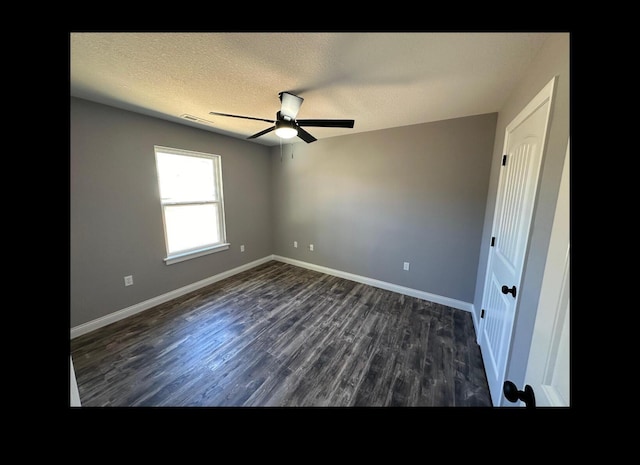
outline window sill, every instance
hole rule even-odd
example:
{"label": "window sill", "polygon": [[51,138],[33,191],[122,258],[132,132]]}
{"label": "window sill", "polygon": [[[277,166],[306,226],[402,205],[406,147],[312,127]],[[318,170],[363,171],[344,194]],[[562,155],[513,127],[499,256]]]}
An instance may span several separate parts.
{"label": "window sill", "polygon": [[166,265],[169,265],[206,255],[222,251],[229,249],[230,243],[224,243],[218,245],[184,253],[170,256],[164,259]]}

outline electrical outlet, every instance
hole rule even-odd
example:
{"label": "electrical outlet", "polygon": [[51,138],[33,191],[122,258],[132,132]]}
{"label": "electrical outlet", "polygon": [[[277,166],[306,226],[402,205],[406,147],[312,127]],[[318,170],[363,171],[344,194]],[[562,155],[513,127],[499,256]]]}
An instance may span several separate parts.
{"label": "electrical outlet", "polygon": [[297,248],[298,247],[298,243],[299,242],[295,241],[293,243],[294,248]]}
{"label": "electrical outlet", "polygon": [[245,246],[243,245],[240,246],[240,251],[243,252],[245,251]]}
{"label": "electrical outlet", "polygon": [[309,245],[309,250],[312,251],[314,251],[314,245],[312,244]]}
{"label": "electrical outlet", "polygon": [[409,270],[409,266],[410,266],[409,262],[404,262],[403,268],[406,272],[407,271]]}
{"label": "electrical outlet", "polygon": [[124,279],[125,286],[129,286],[133,285],[133,278],[130,274],[129,276],[125,276]]}

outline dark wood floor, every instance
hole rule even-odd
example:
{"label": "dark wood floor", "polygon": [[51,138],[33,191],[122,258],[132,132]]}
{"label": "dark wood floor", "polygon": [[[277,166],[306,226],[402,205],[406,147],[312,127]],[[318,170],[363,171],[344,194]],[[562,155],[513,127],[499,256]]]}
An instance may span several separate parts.
{"label": "dark wood floor", "polygon": [[467,312],[278,262],[273,261],[71,340],[71,350],[82,406],[402,406],[473,407],[492,406],[471,315]]}

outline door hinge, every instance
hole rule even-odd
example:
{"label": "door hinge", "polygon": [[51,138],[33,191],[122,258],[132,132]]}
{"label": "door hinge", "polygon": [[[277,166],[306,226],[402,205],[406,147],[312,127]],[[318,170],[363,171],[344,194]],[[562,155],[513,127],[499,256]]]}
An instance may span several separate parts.
{"label": "door hinge", "polygon": [[491,239],[491,247],[494,247],[495,245],[495,239],[497,238],[493,237]]}
{"label": "door hinge", "polygon": [[502,166],[505,166],[506,165],[507,155],[505,155],[507,154],[503,155],[502,160]]}
{"label": "door hinge", "polygon": [[484,318],[485,313],[485,309],[483,309],[482,308],[480,317],[481,319]]}

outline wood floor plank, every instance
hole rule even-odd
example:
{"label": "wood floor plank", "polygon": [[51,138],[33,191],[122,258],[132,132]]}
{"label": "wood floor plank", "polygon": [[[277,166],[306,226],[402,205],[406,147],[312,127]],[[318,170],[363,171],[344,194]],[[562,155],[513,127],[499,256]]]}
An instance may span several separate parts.
{"label": "wood floor plank", "polygon": [[485,372],[470,313],[283,263],[272,261],[71,340],[71,350],[82,406],[211,407],[436,406],[491,407]]}

